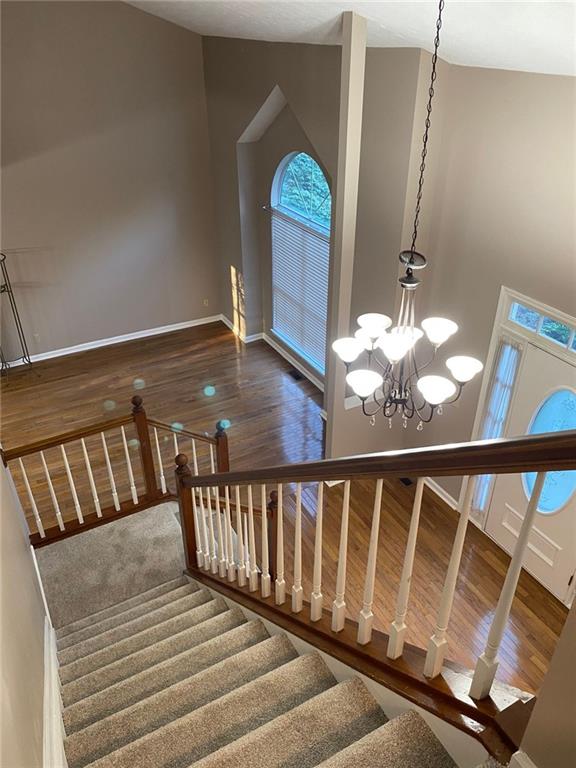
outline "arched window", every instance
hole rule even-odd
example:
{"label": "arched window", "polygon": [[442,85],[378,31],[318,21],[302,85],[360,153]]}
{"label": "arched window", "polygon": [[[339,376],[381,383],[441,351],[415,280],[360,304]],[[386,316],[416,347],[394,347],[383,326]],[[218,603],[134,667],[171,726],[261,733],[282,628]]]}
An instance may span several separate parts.
{"label": "arched window", "polygon": [[319,372],[324,373],[326,345],[331,205],[331,195],[327,181],[318,163],[306,153],[293,153],[284,158],[277,168],[272,189],[272,330],[288,346]]}

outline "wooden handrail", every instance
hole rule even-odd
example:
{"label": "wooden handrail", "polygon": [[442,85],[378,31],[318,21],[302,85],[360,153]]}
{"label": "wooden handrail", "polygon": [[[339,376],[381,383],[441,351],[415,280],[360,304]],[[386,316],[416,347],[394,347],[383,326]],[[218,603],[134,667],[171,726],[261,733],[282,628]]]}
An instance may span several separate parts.
{"label": "wooden handrail", "polygon": [[169,431],[178,435],[182,435],[197,440],[212,444],[217,446],[217,439],[206,433],[198,433],[184,429],[176,429],[170,425],[155,419],[148,418],[148,424],[155,427]]}
{"label": "wooden handrail", "polygon": [[569,470],[576,469],[576,430],[504,439],[481,441],[396,451],[391,451],[313,462],[266,467],[261,469],[181,478],[184,488],[278,482],[309,482],[327,480],[379,478],[405,476],[456,476],[486,474],[504,474],[537,471]]}

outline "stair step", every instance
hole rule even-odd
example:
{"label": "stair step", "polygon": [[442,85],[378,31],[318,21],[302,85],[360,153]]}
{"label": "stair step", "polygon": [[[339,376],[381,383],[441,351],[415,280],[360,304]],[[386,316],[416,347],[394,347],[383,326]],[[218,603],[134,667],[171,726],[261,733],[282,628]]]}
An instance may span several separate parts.
{"label": "stair step", "polygon": [[69,768],[80,768],[179,718],[264,675],[297,657],[297,652],[286,636],[277,635],[272,637],[162,691],[96,723],[70,736],[65,742],[65,747]]}
{"label": "stair step", "polygon": [[[208,590],[200,590],[186,599],[190,601],[190,609],[164,621],[159,624],[120,640],[114,644],[60,666],[60,677],[62,682],[66,683],[106,666],[173,636],[201,622],[214,615],[215,607],[220,605],[224,611],[226,607],[222,599],[212,600]],[[201,600],[205,601],[199,604]]]}
{"label": "stair step", "polygon": [[[343,682],[311,699],[193,764],[195,768],[236,768],[240,766],[265,766],[269,768],[312,768],[379,727],[386,721],[385,715],[360,679],[356,678]],[[116,763],[108,763],[105,768],[116,768]],[[190,768],[193,760],[185,767]]]}
{"label": "stair step", "polygon": [[90,764],[91,768],[185,768],[220,747],[253,731],[263,724],[334,685],[335,680],[318,653],[314,653],[299,657],[177,720]]}
{"label": "stair step", "polygon": [[214,624],[215,632],[213,637],[166,660],[149,667],[138,673],[90,696],[81,699],[64,710],[63,716],[66,733],[70,735],[94,723],[134,704],[178,682],[208,669],[222,661],[270,637],[259,619],[246,623],[241,623],[242,615],[238,612],[227,611],[211,620]]}
{"label": "stair step", "polygon": [[127,623],[156,610],[161,607],[179,599],[198,590],[197,584],[187,583],[149,600],[138,604],[125,610],[67,634],[58,640],[58,650],[61,651],[83,641],[96,636],[116,627]]}
{"label": "stair step", "polygon": [[[58,657],[60,665],[64,666],[116,644],[123,640],[142,633],[147,630],[160,625],[211,600],[211,594],[205,589],[191,591],[153,610],[124,623],[81,641],[58,652]],[[163,639],[162,635],[157,639]]]}
{"label": "stair step", "polygon": [[[93,671],[69,682],[63,686],[62,693],[64,704],[67,706],[146,669],[207,640],[218,635],[224,622],[215,622],[215,618],[229,610],[222,599],[217,599],[193,610],[202,612],[204,616],[203,621],[159,642]],[[239,609],[231,609],[237,614],[231,619],[238,624],[246,621]],[[61,678],[67,667],[60,669]]]}
{"label": "stair step", "polygon": [[380,768],[458,768],[455,763],[420,715],[414,711],[409,711],[397,717],[381,727],[375,730],[324,762],[320,763],[319,768],[372,768],[376,765]]}
{"label": "stair step", "polygon": [[135,606],[148,601],[161,595],[178,588],[183,585],[190,582],[182,576],[159,585],[100,611],[65,625],[56,630],[56,637],[59,640],[69,634],[89,626],[102,620],[123,612]]}

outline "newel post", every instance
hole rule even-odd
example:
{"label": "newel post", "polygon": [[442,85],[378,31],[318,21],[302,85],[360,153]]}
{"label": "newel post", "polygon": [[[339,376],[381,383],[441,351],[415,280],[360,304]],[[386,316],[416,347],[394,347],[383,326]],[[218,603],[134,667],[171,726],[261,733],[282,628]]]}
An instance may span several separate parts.
{"label": "newel post", "polygon": [[132,406],[132,413],[139,443],[140,456],[143,472],[147,498],[152,499],[159,496],[156,481],[156,476],[151,442],[146,413],[143,407],[143,399],[138,395],[134,395],[131,400]]}
{"label": "newel post", "polygon": [[186,564],[187,569],[191,569],[197,566],[195,562],[197,548],[196,531],[193,496],[193,492],[191,488],[186,486],[185,481],[192,478],[192,473],[188,465],[188,457],[184,454],[178,454],[175,459],[176,464],[175,479],[180,515],[184,547]]}
{"label": "newel post", "polygon": [[228,472],[230,468],[228,444],[228,439],[226,431],[221,420],[216,423],[216,431],[215,435],[216,445],[216,454],[217,470],[219,473]]}
{"label": "newel post", "polygon": [[278,492],[275,490],[270,492],[269,501],[267,505],[266,510],[262,510],[262,514],[266,514],[268,523],[267,527],[268,535],[269,557],[269,570],[270,580],[274,582],[276,573],[277,551],[277,527],[276,523],[278,506]]}

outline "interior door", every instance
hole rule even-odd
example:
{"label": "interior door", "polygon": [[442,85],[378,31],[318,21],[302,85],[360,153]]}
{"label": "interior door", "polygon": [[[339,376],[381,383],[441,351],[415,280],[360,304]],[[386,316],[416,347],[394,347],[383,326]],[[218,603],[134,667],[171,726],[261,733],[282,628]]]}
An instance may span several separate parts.
{"label": "interior door", "polygon": [[[568,602],[576,565],[576,471],[548,472],[538,507],[538,511],[530,536],[523,566],[536,578],[562,601]],[[576,429],[576,366],[537,347],[528,345],[511,407],[507,435],[512,436]],[[511,553],[515,545],[535,478],[535,473],[525,473],[521,475],[501,475],[496,480],[486,523],[486,531],[498,544]]]}

